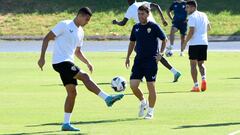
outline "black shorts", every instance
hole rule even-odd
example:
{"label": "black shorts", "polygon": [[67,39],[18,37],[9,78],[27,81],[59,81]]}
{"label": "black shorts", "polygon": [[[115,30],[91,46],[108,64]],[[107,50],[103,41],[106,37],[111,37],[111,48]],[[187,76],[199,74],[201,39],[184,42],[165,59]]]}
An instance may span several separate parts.
{"label": "black shorts", "polygon": [[207,50],[208,46],[206,45],[201,45],[191,46],[190,44],[188,52],[189,56],[190,61],[191,60],[204,61],[208,60],[207,59]]}
{"label": "black shorts", "polygon": [[172,23],[173,25],[171,26],[177,28],[180,32],[180,34],[185,36],[187,32],[187,23],[184,21],[173,21]]}
{"label": "black shorts", "polygon": [[134,63],[134,64],[132,68],[132,73],[130,77],[130,80],[136,79],[138,80],[142,80],[144,76],[145,77],[147,82],[155,82],[156,80],[156,79],[158,68],[156,61],[156,60],[152,59],[154,60],[149,60],[145,61],[137,60],[135,58]]}
{"label": "black shorts", "polygon": [[77,85],[77,81],[78,80],[74,79],[74,76],[81,70],[78,67],[74,65],[74,63],[66,61],[67,62],[63,62],[56,64],[54,64],[52,65],[55,71],[59,73],[64,86],[66,86],[68,84],[72,84]]}

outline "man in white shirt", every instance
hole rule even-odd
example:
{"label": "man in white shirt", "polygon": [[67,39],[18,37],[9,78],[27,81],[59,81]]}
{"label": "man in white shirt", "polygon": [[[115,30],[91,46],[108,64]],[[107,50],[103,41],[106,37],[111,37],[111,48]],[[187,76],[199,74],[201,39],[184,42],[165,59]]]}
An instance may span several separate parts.
{"label": "man in white shirt", "polygon": [[188,50],[191,68],[191,73],[194,84],[194,87],[192,88],[192,92],[200,92],[199,86],[197,78],[197,65],[198,65],[201,76],[202,76],[201,91],[206,91],[207,87],[206,76],[206,68],[203,62],[207,60],[208,36],[208,32],[211,28],[210,23],[206,14],[197,10],[197,2],[194,0],[188,0],[186,4],[186,9],[189,15],[188,20],[189,32],[187,36],[186,40],[184,44],[184,49],[188,43],[189,47],[189,52]]}
{"label": "man in white shirt", "polygon": [[[159,13],[162,20],[163,25],[165,26],[169,25],[168,24],[162,13],[162,11],[159,5],[155,3],[145,2],[147,1],[142,2],[138,2],[135,0],[127,0],[129,5],[128,9],[125,15],[125,16],[122,21],[113,20],[112,23],[115,25],[123,26],[127,23],[129,19],[133,19],[137,25],[138,22],[139,24],[138,12],[138,8],[143,5],[146,5],[149,9],[153,9],[153,8],[157,9],[158,13]],[[173,67],[170,64],[164,57],[161,57],[160,62],[168,69],[173,73],[174,77],[174,78],[173,82],[177,82],[179,78],[181,75],[182,74]],[[148,17],[148,21],[150,21],[154,23],[156,23],[156,22],[151,12],[150,12]]]}
{"label": "man in white shirt", "polygon": [[90,91],[102,98],[106,103],[108,107],[111,107],[115,102],[119,100],[124,96],[123,94],[113,95],[109,95],[100,89],[92,80],[89,75],[77,67],[74,63],[74,54],[80,60],[87,65],[87,66],[91,73],[93,70],[93,66],[84,55],[81,50],[81,46],[83,45],[84,32],[82,27],[84,27],[89,21],[92,15],[91,11],[88,7],[84,7],[79,10],[77,16],[72,20],[67,20],[59,22],[45,37],[43,41],[41,55],[38,64],[42,71],[45,63],[45,53],[47,49],[50,40],[55,40],[55,42],[52,61],[52,65],[55,71],[58,72],[65,87],[67,92],[67,95],[64,108],[65,113],[64,116],[64,121],[62,127],[62,131],[79,131],[79,129],[72,126],[70,123],[71,114],[74,107],[75,100],[77,93],[76,87],[77,83],[77,80],[81,80],[89,91]]}

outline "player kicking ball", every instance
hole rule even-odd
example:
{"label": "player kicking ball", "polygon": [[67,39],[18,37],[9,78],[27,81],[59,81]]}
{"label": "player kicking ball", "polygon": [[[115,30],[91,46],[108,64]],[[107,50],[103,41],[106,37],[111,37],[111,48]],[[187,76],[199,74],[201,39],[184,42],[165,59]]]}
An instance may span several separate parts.
{"label": "player kicking ball", "polygon": [[[132,68],[132,72],[130,78],[130,86],[135,96],[139,99],[140,103],[140,109],[138,114],[139,118],[144,116],[144,112],[148,107],[148,111],[144,118],[147,119],[152,119],[154,114],[154,108],[156,100],[156,96],[155,83],[157,74],[158,66],[157,56],[161,56],[159,54],[164,52],[164,50],[166,46],[167,39],[165,34],[164,33],[158,25],[152,22],[147,19],[149,15],[150,11],[150,9],[145,5],[143,5],[138,8],[138,16],[140,23],[135,24],[132,29],[128,51],[125,63],[125,65],[128,69],[130,65],[130,57],[134,49],[135,49],[136,53],[133,66]],[[144,77],[145,77],[147,82],[148,92],[149,90],[148,104],[142,92],[139,87],[140,83],[143,78]],[[162,40],[162,44],[160,52],[159,51],[158,42],[158,38]],[[149,107],[148,105],[149,102]]]}
{"label": "player kicking ball", "polygon": [[111,107],[115,102],[119,100],[124,96],[123,94],[113,95],[109,95],[99,88],[93,80],[89,76],[89,75],[77,67],[74,63],[74,54],[81,61],[87,65],[87,66],[91,73],[93,70],[93,66],[84,55],[81,50],[83,43],[84,33],[83,28],[89,21],[92,15],[91,10],[87,7],[85,7],[80,9],[76,17],[72,20],[65,20],[58,23],[45,37],[43,41],[41,55],[38,64],[42,71],[45,63],[45,53],[47,49],[50,40],[55,40],[55,42],[52,61],[52,65],[55,71],[58,72],[65,88],[67,93],[64,109],[65,112],[64,117],[64,121],[62,127],[62,131],[80,131],[80,129],[74,127],[70,124],[70,120],[74,106],[77,93],[76,87],[77,85],[77,79],[83,82],[87,89],[100,97],[104,100],[108,107]]}

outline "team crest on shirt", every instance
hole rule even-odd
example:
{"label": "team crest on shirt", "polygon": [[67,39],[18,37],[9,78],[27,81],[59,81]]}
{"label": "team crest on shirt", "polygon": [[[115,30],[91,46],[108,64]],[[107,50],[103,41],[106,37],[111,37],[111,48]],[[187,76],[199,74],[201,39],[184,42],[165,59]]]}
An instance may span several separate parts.
{"label": "team crest on shirt", "polygon": [[74,66],[72,66],[71,69],[73,71],[77,71],[76,67]]}
{"label": "team crest on shirt", "polygon": [[139,30],[139,28],[134,29],[136,30],[137,33]]}
{"label": "team crest on shirt", "polygon": [[69,30],[71,34],[73,31],[72,29]]}
{"label": "team crest on shirt", "polygon": [[185,8],[185,5],[183,5],[182,8]]}
{"label": "team crest on shirt", "polygon": [[151,32],[151,28],[148,28],[147,31],[149,34]]}

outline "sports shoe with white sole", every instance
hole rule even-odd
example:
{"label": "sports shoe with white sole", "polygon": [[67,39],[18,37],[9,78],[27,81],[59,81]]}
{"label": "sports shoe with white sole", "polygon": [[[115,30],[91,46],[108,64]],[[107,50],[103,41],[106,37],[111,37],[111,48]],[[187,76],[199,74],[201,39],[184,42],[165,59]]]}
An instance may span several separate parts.
{"label": "sports shoe with white sole", "polygon": [[153,119],[153,114],[147,113],[145,117],[143,118],[147,120]]}
{"label": "sports shoe with white sole", "polygon": [[143,117],[144,115],[145,110],[148,108],[148,103],[146,101],[146,104],[141,104],[139,108],[140,108],[138,115],[139,117]]}

